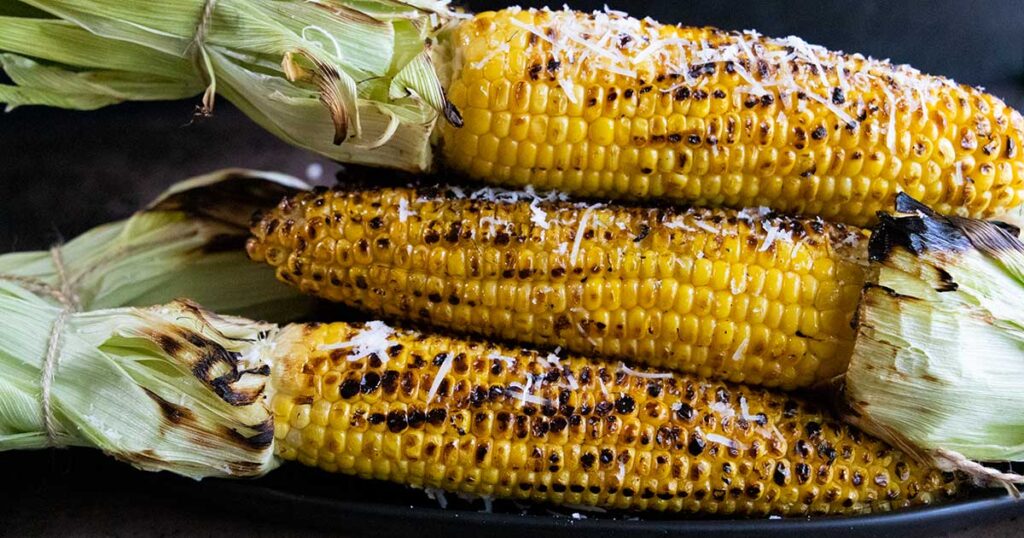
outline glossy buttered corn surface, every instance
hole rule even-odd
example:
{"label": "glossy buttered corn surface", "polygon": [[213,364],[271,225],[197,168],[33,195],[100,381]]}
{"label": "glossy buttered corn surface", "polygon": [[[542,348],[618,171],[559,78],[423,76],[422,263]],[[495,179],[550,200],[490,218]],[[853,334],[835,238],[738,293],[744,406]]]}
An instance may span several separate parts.
{"label": "glossy buttered corn surface", "polygon": [[334,324],[288,327],[277,341],[274,380],[275,447],[279,456],[333,472],[490,497],[609,508],[747,515],[786,515],[854,513],[932,503],[954,495],[961,486],[955,477],[918,465],[897,450],[856,431],[796,397],[645,369],[633,370],[616,363],[569,358],[477,342],[391,329],[378,323],[367,325]]}
{"label": "glossy buttered corn surface", "polygon": [[792,388],[811,385],[844,372],[852,349],[851,321],[865,277],[866,242],[862,232],[813,220],[790,219],[752,211],[654,209],[581,204],[540,198],[530,193],[480,191],[467,196],[454,189],[373,188],[300,194],[266,213],[253,227],[248,249],[251,258],[276,266],[278,277],[309,293],[365,309],[373,313],[513,341],[560,346],[586,355],[619,358],[737,382]]}
{"label": "glossy buttered corn surface", "polygon": [[481,14],[460,24],[451,39],[453,75],[449,90],[450,101],[463,112],[464,126],[442,125],[443,154],[446,165],[491,183],[557,189],[588,196],[670,200],[688,205],[741,207],[762,206],[859,225],[873,224],[877,210],[891,210],[896,192],[904,191],[941,213],[975,217],[997,216],[1020,204],[1024,191],[1024,119],[995,96],[902,66],[830,52],[795,38],[771,39],[755,34],[661,25],[617,14],[512,9]]}

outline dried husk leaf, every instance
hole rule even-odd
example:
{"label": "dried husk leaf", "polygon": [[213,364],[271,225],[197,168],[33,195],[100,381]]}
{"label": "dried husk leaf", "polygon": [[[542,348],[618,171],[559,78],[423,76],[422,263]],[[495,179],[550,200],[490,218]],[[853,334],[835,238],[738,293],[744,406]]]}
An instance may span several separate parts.
{"label": "dried husk leaf", "polygon": [[[272,173],[231,168],[175,184],[146,209],[125,220],[101,226],[49,251],[0,254],[0,451],[66,446],[94,447],[144,470],[164,470],[195,478],[258,476],[274,468],[272,416],[267,406],[269,366],[266,362],[277,325],[210,313],[189,300],[172,300],[182,296],[196,297],[223,311],[284,321],[307,316],[314,303],[277,282],[272,272],[248,261],[243,248],[253,212],[309,186],[293,177]],[[125,306],[163,304],[168,305],[134,308]]]}
{"label": "dried husk leaf", "polygon": [[[228,169],[184,181],[173,186],[146,209],[127,219],[97,227],[59,246],[59,251],[64,277],[76,297],[81,311],[124,306],[146,306],[165,303],[180,297],[188,297],[218,312],[274,321],[286,321],[307,315],[314,301],[302,297],[289,287],[276,281],[272,270],[250,263],[243,249],[253,211],[272,206],[284,196],[309,187],[297,179],[281,174],[239,169]],[[13,281],[29,289],[60,290],[63,286],[52,250],[0,254],[0,281]],[[56,298],[44,292],[42,296],[56,304]]]}
{"label": "dried husk leaf", "polygon": [[269,367],[263,362],[261,350],[276,326],[237,318],[220,318],[185,300],[158,307],[109,309],[71,314],[63,325],[50,391],[49,401],[53,419],[50,435],[43,419],[41,381],[51,330],[62,309],[10,282],[0,282],[0,416],[0,451],[46,448],[52,446],[79,446],[95,448],[139,468],[152,471],[165,470],[194,478],[260,476],[278,465],[273,453],[273,423],[266,396]]}
{"label": "dried husk leaf", "polygon": [[846,399],[851,411],[848,418],[871,432],[924,457],[938,458],[940,465],[950,466],[948,454],[962,455],[968,461],[999,462],[1024,460],[1024,321],[1021,290],[1024,285],[1024,246],[1016,236],[1017,230],[1005,224],[938,215],[904,195],[899,195],[895,216],[884,216],[871,240],[871,254],[875,275],[864,291],[856,322],[857,339],[845,382]]}
{"label": "dried husk leaf", "polygon": [[[0,63],[15,84],[0,86],[0,101],[10,109],[24,105],[42,105],[78,109],[92,109],[132,100],[178,99],[202,95],[198,108],[201,115],[212,115],[215,95],[223,96],[267,130],[290,143],[345,163],[382,166],[413,172],[427,171],[434,163],[430,138],[438,117],[450,119],[459,117],[440,91],[439,74],[427,57],[428,41],[453,21],[453,12],[444,0],[169,0],[158,2],[124,2],[120,0],[21,0],[30,9],[1,9],[0,17]],[[297,53],[314,61],[313,77],[302,77],[289,57]]]}

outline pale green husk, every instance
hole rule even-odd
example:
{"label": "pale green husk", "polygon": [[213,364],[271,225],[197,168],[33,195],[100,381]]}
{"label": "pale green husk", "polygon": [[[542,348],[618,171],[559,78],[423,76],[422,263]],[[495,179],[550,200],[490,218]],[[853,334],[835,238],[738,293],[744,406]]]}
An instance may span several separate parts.
{"label": "pale green husk", "polygon": [[179,99],[204,94],[201,107],[206,114],[213,108],[214,94],[224,96],[263,127],[284,140],[343,162],[424,171],[432,164],[430,137],[438,114],[445,112],[446,99],[427,50],[434,35],[453,20],[445,0],[163,0],[156,2],[109,0],[20,0],[0,4],[0,64],[15,85],[0,85],[0,102],[9,106],[40,105],[89,110],[125,101]]}
{"label": "pale green husk", "polygon": [[[251,213],[257,209],[272,207],[284,196],[306,186],[298,180],[281,174],[244,170],[225,170],[176,184],[148,208],[125,220],[97,227],[59,246],[65,274],[82,311],[122,306],[148,306],[186,297],[219,312],[275,321],[288,321],[307,314],[313,302],[274,278],[273,270],[248,260],[244,250]],[[54,290],[61,290],[53,251],[35,251],[0,254],[0,280],[23,279],[26,286],[41,284]],[[51,302],[57,303],[55,297],[42,293]]]}
{"label": "pale green husk", "polygon": [[[53,445],[94,447],[143,469],[170,471],[195,478],[211,476],[258,476],[273,468],[272,423],[264,392],[269,371],[262,360],[277,325],[210,314],[180,296],[198,300],[220,311],[284,322],[308,315],[314,303],[275,279],[272,269],[248,261],[244,248],[252,211],[272,206],[283,197],[308,187],[299,180],[279,174],[245,170],[225,170],[175,184],[146,209],[128,219],[95,228],[52,251],[0,254],[0,450],[43,448]],[[42,403],[43,367],[48,356],[54,365],[50,397],[54,437],[47,436]]]}
{"label": "pale green husk", "polygon": [[[150,471],[166,470],[194,478],[218,476],[258,476],[277,466],[272,447],[272,418],[265,395],[268,373],[259,359],[263,338],[274,326],[236,318],[219,318],[183,301],[160,307],[111,309],[72,314],[64,325],[53,379],[50,399],[54,421],[54,439],[51,443],[44,426],[41,398],[41,372],[52,328],[61,308],[12,283],[0,283],[0,450],[38,449],[54,445],[91,447]],[[205,361],[211,365],[207,372],[197,368]]]}
{"label": "pale green husk", "polygon": [[1009,232],[992,223],[934,215],[922,207],[906,207],[907,213],[884,221],[872,239],[872,253],[878,273],[874,284],[865,289],[858,316],[857,340],[846,379],[846,397],[853,411],[851,418],[869,430],[923,456],[951,450],[975,461],[1024,461],[1024,290],[1024,246]]}

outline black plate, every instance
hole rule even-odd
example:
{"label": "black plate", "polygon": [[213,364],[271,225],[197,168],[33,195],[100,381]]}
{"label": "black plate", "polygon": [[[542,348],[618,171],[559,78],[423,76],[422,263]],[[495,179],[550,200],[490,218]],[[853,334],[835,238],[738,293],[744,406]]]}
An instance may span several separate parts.
{"label": "black plate", "polygon": [[328,474],[294,465],[287,465],[264,478],[252,481],[208,480],[200,484],[176,480],[181,493],[211,501],[226,509],[244,509],[251,514],[251,506],[260,506],[261,517],[298,524],[318,526],[337,531],[340,525],[346,532],[361,536],[477,535],[485,533],[494,538],[520,538],[582,536],[703,536],[727,537],[756,535],[762,537],[836,536],[881,534],[900,537],[934,536],[1024,515],[1024,502],[1014,500],[1000,490],[981,493],[972,498],[945,505],[861,516],[771,519],[713,519],[584,512],[539,505],[526,506],[495,500],[492,513],[485,512],[481,501],[465,501],[449,493],[447,509],[443,509],[421,491],[390,484]]}
{"label": "black plate", "polygon": [[[280,528],[298,532],[308,527],[349,536],[473,536],[487,534],[489,538],[588,537],[619,536],[633,538],[662,535],[715,537],[756,536],[760,538],[868,535],[911,537],[940,535],[1024,517],[1024,501],[1015,501],[1000,490],[991,490],[973,498],[939,506],[865,516],[776,519],[726,519],[576,512],[587,519],[573,519],[574,510],[535,505],[524,510],[510,502],[494,501],[494,513],[484,513],[481,501],[469,502],[448,494],[449,506],[443,510],[422,491],[393,484],[331,474],[289,463],[257,480],[206,480],[199,482],[164,473],[156,474],[136,471],[93,450],[75,449],[7,453],[0,456],[0,475],[10,487],[0,489],[0,536],[9,522],[17,528],[41,530],[54,527],[26,526],[30,513],[46,510],[54,522],[101,520],[91,510],[112,511],[146,518],[146,510],[159,510],[166,506],[178,519],[150,513],[157,525],[186,525],[192,519],[210,525],[229,523],[225,528],[244,525],[252,529]],[[259,525],[259,521],[285,524],[278,526]],[[68,509],[86,516],[63,513]]]}

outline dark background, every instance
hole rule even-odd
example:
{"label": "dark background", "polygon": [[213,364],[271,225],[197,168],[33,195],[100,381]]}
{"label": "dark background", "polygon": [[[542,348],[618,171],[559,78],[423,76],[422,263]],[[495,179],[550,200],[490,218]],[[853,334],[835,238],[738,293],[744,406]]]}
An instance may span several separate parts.
{"label": "dark background", "polygon": [[[176,180],[228,166],[274,169],[304,176],[310,164],[319,163],[329,179],[337,166],[288,146],[258,129],[221,98],[213,118],[189,124],[196,99],[187,102],[127,104],[88,113],[25,107],[0,116],[0,251],[43,248],[62,237],[71,237],[95,225],[127,215]],[[811,43],[911,64],[926,72],[950,76],[963,83],[984,86],[1018,109],[1024,109],[1024,1],[881,1],[799,0],[777,1],[736,0],[722,1],[667,0],[655,2],[610,2],[612,7],[665,22],[717,26],[729,29],[755,29],[769,36],[799,35]],[[74,451],[0,455],[0,535],[71,534],[128,535],[144,532],[173,536],[221,534],[244,531],[248,534],[310,534],[299,527],[254,522],[259,509],[238,498],[241,514],[208,507],[198,486],[166,488],[168,481],[151,479],[90,454]],[[1015,523],[1005,521],[969,534],[980,536],[1017,535]],[[467,2],[476,11],[503,5],[497,2]],[[572,2],[573,8],[596,9],[604,2]],[[364,488],[366,484],[340,480],[337,488]],[[396,488],[385,488],[379,496],[407,495]],[[311,513],[309,518],[331,518],[328,513]],[[344,520],[336,527],[344,533]]]}

